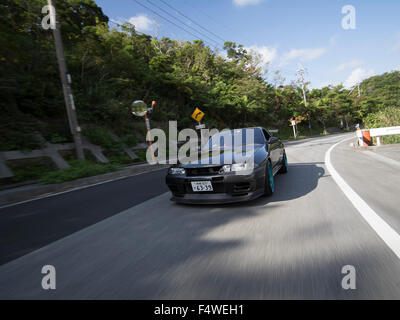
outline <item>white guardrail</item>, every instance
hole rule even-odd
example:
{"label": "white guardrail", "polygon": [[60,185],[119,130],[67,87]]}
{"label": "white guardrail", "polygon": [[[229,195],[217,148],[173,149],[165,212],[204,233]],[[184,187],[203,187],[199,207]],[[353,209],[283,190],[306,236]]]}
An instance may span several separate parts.
{"label": "white guardrail", "polygon": [[391,127],[379,128],[369,129],[357,130],[357,132],[358,142],[360,146],[365,146],[370,145],[372,144],[371,137],[376,137],[377,139],[377,145],[380,146],[381,142],[380,138],[381,136],[392,135],[396,135],[400,134],[400,126],[394,126],[396,127]]}

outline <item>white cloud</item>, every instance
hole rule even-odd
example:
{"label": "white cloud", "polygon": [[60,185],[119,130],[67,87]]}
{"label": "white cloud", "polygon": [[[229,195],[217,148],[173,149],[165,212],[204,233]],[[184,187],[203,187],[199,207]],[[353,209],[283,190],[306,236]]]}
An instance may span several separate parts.
{"label": "white cloud", "polygon": [[316,59],[328,51],[324,48],[316,48],[314,49],[293,49],[288,52],[288,53],[284,54],[281,60],[280,66],[282,66],[286,65],[292,60],[297,59],[300,61],[310,61]]}
{"label": "white cloud", "polygon": [[264,46],[260,46],[254,45],[252,46],[244,48],[251,53],[253,52],[260,55],[261,60],[264,65],[272,61],[276,58],[277,54],[277,49],[275,48]]}
{"label": "white cloud", "polygon": [[344,63],[340,65],[335,69],[338,71],[342,71],[348,69],[353,69],[361,66],[365,64],[364,63],[362,60],[354,59],[354,60]]}
{"label": "white cloud", "polygon": [[135,16],[128,19],[127,21],[134,25],[135,26],[135,30],[141,32],[145,32],[152,31],[156,23],[155,21],[150,19],[147,15],[143,14],[139,14]]}
{"label": "white cloud", "polygon": [[233,0],[233,2],[236,6],[240,6],[255,5],[260,3],[262,1],[260,0]]}
{"label": "white cloud", "polygon": [[371,69],[372,70],[367,70],[362,68],[358,68],[354,70],[353,70],[349,77],[348,77],[344,83],[344,85],[346,88],[350,88],[352,87],[363,80],[374,75],[375,75],[375,71]]}

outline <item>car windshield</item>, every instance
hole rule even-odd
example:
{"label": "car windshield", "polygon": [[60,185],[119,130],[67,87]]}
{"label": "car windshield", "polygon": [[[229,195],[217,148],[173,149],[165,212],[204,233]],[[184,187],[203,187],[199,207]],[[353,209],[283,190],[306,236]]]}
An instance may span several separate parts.
{"label": "car windshield", "polygon": [[225,130],[215,134],[211,136],[207,143],[204,145],[203,150],[222,149],[231,149],[235,146],[242,146],[258,144],[264,144],[264,138],[261,130],[257,128],[249,128],[247,129],[243,129]]}

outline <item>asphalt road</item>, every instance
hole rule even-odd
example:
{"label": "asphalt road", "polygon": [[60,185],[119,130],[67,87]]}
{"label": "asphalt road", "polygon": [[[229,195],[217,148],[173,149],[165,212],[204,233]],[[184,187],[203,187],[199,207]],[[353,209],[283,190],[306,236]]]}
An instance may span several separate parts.
{"label": "asphalt road", "polygon": [[0,210],[0,264],[10,261],[35,250],[82,229],[168,191],[166,183],[158,183],[165,178],[167,170],[165,169],[145,174],[141,174],[109,183],[101,184],[88,188],[84,188],[78,191],[64,193],[59,195],[6,208]]}
{"label": "asphalt road", "polygon": [[[289,173],[276,176],[276,190],[272,197],[258,199],[250,203],[210,206],[178,205],[169,201],[170,194],[166,192],[163,179],[165,172],[155,172],[0,210],[0,257],[4,263],[0,268],[0,298],[71,299],[321,299],[400,299],[400,261],[393,249],[357,209],[335,181],[326,168],[325,155],[334,144],[353,135],[343,134],[287,143],[286,147],[289,164]],[[357,194],[392,228],[395,234],[400,233],[400,175],[398,171],[354,150],[347,140],[333,149],[331,155],[332,165]],[[56,268],[57,290],[43,290],[41,269],[45,265],[52,265]],[[356,290],[344,290],[341,285],[344,274],[340,273],[345,265],[354,265],[356,272]]]}

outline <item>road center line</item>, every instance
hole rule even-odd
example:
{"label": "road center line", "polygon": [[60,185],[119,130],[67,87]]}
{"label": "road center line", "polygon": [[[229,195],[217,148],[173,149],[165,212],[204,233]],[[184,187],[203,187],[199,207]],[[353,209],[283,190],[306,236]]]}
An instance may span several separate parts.
{"label": "road center line", "polygon": [[334,168],[331,162],[331,152],[336,146],[343,142],[354,138],[354,137],[343,140],[333,145],[325,154],[325,163],[327,168],[334,180],[342,190],[345,195],[351,202],[365,220],[379,236],[396,255],[400,260],[400,235],[376,213],[345,181]]}

